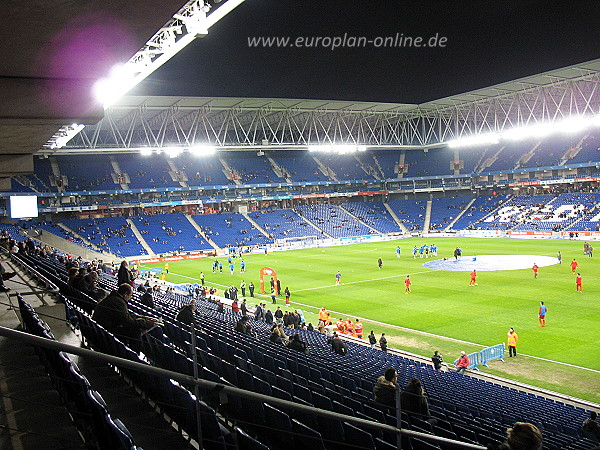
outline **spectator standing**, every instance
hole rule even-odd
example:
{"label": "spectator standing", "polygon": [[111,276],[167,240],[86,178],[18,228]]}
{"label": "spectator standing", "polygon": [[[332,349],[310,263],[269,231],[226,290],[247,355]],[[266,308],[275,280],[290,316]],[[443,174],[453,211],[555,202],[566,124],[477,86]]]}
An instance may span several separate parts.
{"label": "spectator standing", "polygon": [[511,326],[508,333],[507,332],[508,345],[509,353],[509,357],[516,357],[516,347],[518,339],[518,335],[517,334]]}
{"label": "spectator standing", "polygon": [[131,286],[132,280],[132,276],[130,271],[126,260],[123,260],[120,265],[117,275],[117,280],[119,287],[123,284],[130,284]]}
{"label": "spectator standing", "polygon": [[377,341],[375,334],[374,336],[374,331],[371,331],[371,332],[368,337],[368,338],[371,348],[375,348]]}
{"label": "spectator standing", "polygon": [[456,372],[464,374],[470,364],[470,360],[468,356],[465,351],[461,351],[461,355],[457,361],[455,370]]}
{"label": "spectator standing", "polygon": [[380,347],[382,351],[386,352],[387,350],[387,338],[385,337],[385,333],[382,333],[382,334],[379,340]]}

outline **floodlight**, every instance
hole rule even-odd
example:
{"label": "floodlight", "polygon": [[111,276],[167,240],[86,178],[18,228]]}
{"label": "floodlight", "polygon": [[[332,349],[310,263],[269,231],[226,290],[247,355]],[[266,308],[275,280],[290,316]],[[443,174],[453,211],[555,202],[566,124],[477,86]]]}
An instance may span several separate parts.
{"label": "floodlight", "polygon": [[581,131],[593,124],[593,117],[572,116],[560,121],[557,125],[558,131],[566,133],[576,133]]}
{"label": "floodlight", "polygon": [[140,154],[143,156],[149,156],[153,153],[152,148],[143,148],[140,150]]}
{"label": "floodlight", "polygon": [[177,147],[167,147],[163,148],[163,150],[168,156],[170,158],[175,158],[181,154],[182,150],[181,148]]}
{"label": "floodlight", "polygon": [[448,141],[448,146],[451,148],[468,147],[491,144],[498,144],[500,136],[496,133],[483,133],[483,134],[466,137]]}
{"label": "floodlight", "polygon": [[189,152],[195,156],[205,156],[214,154],[216,152],[216,148],[214,146],[208,145],[197,145],[189,148]]}

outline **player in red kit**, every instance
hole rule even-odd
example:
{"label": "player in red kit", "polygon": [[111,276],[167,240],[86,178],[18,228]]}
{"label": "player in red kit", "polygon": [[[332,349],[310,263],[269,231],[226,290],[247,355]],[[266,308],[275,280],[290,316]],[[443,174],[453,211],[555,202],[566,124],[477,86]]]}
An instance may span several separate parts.
{"label": "player in red kit", "polygon": [[408,274],[405,280],[404,279],[405,287],[405,294],[407,294],[411,292],[411,287],[410,289],[411,283],[411,281]]}
{"label": "player in red kit", "polygon": [[571,269],[573,274],[575,274],[578,266],[578,264],[574,258],[571,263]]}
{"label": "player in red kit", "polygon": [[476,280],[477,274],[475,268],[472,273],[471,271],[470,278],[470,282],[469,286],[475,286],[477,285]]}
{"label": "player in red kit", "polygon": [[532,268],[534,274],[534,278],[538,279],[538,274],[539,268],[535,262]]}
{"label": "player in red kit", "polygon": [[577,273],[576,282],[576,291],[582,293],[582,278],[580,274],[581,273]]}

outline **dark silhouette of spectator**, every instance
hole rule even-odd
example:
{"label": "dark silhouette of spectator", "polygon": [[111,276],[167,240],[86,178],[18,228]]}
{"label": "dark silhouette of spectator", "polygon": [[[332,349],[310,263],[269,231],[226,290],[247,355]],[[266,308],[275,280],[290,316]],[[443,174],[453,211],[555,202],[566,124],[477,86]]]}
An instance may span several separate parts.
{"label": "dark silhouette of spectator", "polygon": [[507,429],[507,437],[504,443],[496,446],[488,445],[488,450],[540,450],[542,447],[542,442],[543,440],[541,431],[533,424],[521,422],[516,422],[512,428]]}
{"label": "dark silhouette of spectator", "polygon": [[104,299],[97,304],[94,310],[92,318],[100,325],[120,339],[134,351],[139,352],[141,348],[141,336],[146,332],[158,324],[158,320],[150,317],[136,316],[128,312],[127,304],[133,295],[133,289],[131,285],[125,283],[120,285],[118,290],[112,292]]}
{"label": "dark silhouette of spectator", "polygon": [[600,425],[597,421],[597,413],[591,410],[589,418],[585,419],[582,425],[582,431],[590,433],[595,435],[596,441],[600,441]]}
{"label": "dark silhouette of spectator", "polygon": [[397,373],[395,368],[388,368],[384,373],[384,375],[379,377],[374,385],[373,392],[375,401],[391,408],[396,408],[396,393],[398,388],[397,383]]}
{"label": "dark silhouette of spectator", "polygon": [[304,342],[300,340],[300,337],[298,333],[294,334],[292,338],[288,344],[288,348],[304,353],[307,353],[307,344]]}
{"label": "dark silhouette of spectator", "polygon": [[428,405],[428,401],[424,394],[424,390],[420,380],[416,378],[411,378],[404,389],[401,394],[401,409],[411,415],[416,416],[424,420],[430,419],[430,413]]}
{"label": "dark silhouette of spectator", "polygon": [[238,321],[235,326],[235,331],[237,331],[246,334],[253,334],[252,331],[252,327],[248,322],[250,317],[246,316],[242,316]]}
{"label": "dark silhouette of spectator", "polygon": [[192,300],[189,304],[182,306],[177,315],[175,319],[188,325],[192,325],[195,321],[196,301]]}
{"label": "dark silhouette of spectator", "polygon": [[346,355],[348,352],[348,347],[345,341],[344,341],[338,336],[336,332],[334,332],[333,337],[329,340],[328,340],[334,352],[340,355]]}
{"label": "dark silhouette of spectator", "polygon": [[139,286],[141,287],[141,291],[139,292],[143,292],[142,296],[140,297],[139,302],[151,308],[155,307],[151,290],[146,290],[143,286]]}

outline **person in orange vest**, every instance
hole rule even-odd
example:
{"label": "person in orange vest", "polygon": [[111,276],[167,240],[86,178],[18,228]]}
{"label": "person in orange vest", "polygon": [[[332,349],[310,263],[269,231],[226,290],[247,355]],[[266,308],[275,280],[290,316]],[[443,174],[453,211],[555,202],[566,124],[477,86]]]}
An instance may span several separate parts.
{"label": "person in orange vest", "polygon": [[516,357],[516,345],[518,340],[518,336],[517,334],[512,327],[511,327],[508,333],[507,332],[508,345],[509,353],[509,357]]}
{"label": "person in orange vest", "polygon": [[363,325],[357,317],[355,324],[354,325],[354,331],[357,337],[361,339],[362,339],[363,335]]}
{"label": "person in orange vest", "polygon": [[339,333],[345,334],[346,332],[346,325],[344,320],[340,318],[336,323],[336,326]]}
{"label": "person in orange vest", "polygon": [[319,322],[321,322],[324,324],[325,324],[327,317],[328,314],[326,309],[323,306],[319,312]]}
{"label": "person in orange vest", "polygon": [[164,266],[165,268],[166,273],[169,273],[169,267],[170,267],[168,262],[164,264],[166,265]]}
{"label": "person in orange vest", "polygon": [[325,326],[331,325],[332,324],[332,320],[331,315],[330,313],[327,313],[327,315],[324,325],[325,323]]}
{"label": "person in orange vest", "polygon": [[166,274],[164,273],[161,274],[161,279],[162,281],[166,281]]}
{"label": "person in orange vest", "polygon": [[350,335],[355,336],[355,332],[352,320],[349,317],[346,322],[346,333]]}

